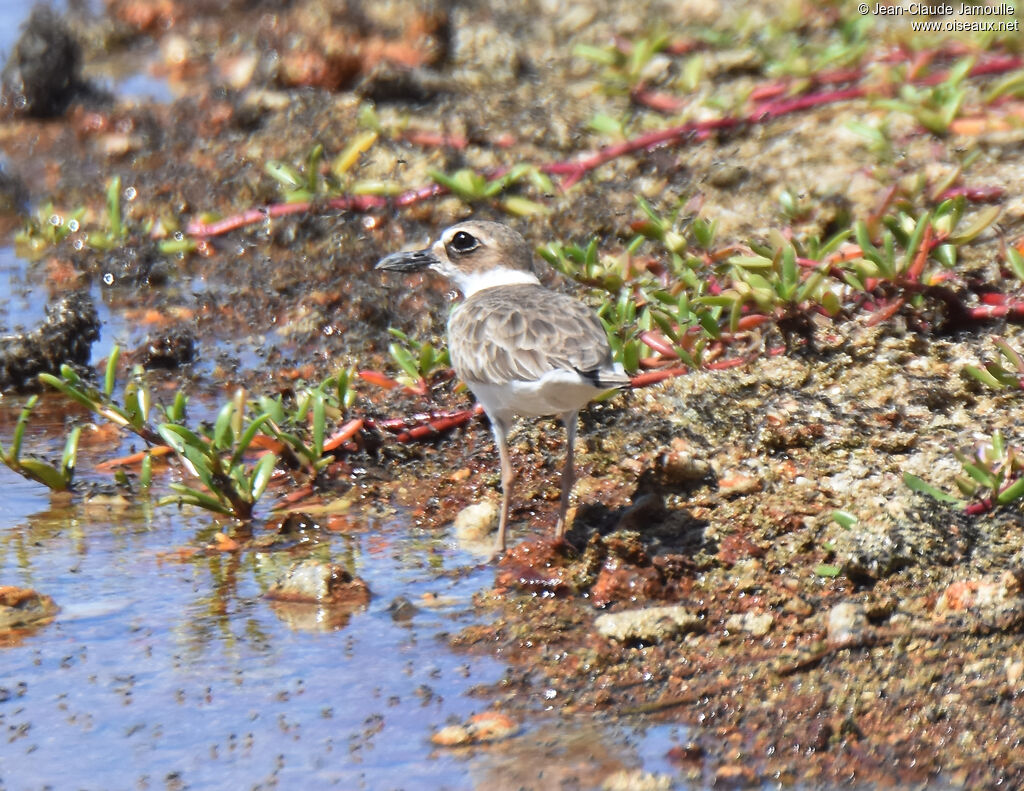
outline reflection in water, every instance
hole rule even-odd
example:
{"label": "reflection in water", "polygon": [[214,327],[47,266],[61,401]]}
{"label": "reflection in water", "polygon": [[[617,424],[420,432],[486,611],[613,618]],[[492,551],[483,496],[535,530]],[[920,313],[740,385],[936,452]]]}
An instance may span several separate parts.
{"label": "reflection in water", "polygon": [[[2,777],[5,787],[78,787],[86,777],[93,787],[247,788],[252,786],[434,789],[505,788],[598,787],[609,774],[641,767],[671,771],[663,759],[670,741],[647,736],[634,745],[635,733],[582,719],[523,727],[513,738],[485,746],[457,749],[434,748],[429,737],[442,726],[492,708],[492,700],[467,694],[476,687],[492,687],[502,676],[502,666],[486,657],[455,654],[440,636],[474,623],[473,594],[493,583],[493,569],[482,567],[440,535],[411,535],[405,525],[353,521],[352,530],[296,540],[253,531],[264,550],[206,551],[217,532],[231,528],[194,512],[139,503],[118,510],[54,504],[36,486],[10,504],[16,512],[37,511],[0,529],[0,582],[26,586],[51,596],[61,608],[57,620],[13,646],[1,648],[7,702],[0,701],[0,724],[11,738],[4,750]],[[269,600],[265,593],[301,558],[351,569],[374,591],[367,606],[339,614],[319,605],[289,605]]]}

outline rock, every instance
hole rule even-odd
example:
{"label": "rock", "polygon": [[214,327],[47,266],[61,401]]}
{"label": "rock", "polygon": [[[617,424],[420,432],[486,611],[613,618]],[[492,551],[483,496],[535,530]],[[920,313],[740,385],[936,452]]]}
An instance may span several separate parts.
{"label": "rock", "polygon": [[704,451],[680,437],[675,437],[671,441],[668,449],[659,457],[655,470],[665,484],[678,486],[700,482],[713,477],[713,469],[710,462],[704,455]]}
{"label": "rock", "polygon": [[827,633],[829,644],[840,645],[857,641],[868,627],[865,609],[862,604],[850,602],[843,602],[832,607],[828,614],[827,627]]}
{"label": "rock", "polygon": [[956,560],[949,543],[948,530],[941,530],[922,520],[901,519],[893,522],[877,519],[857,523],[856,530],[846,530],[836,535],[832,543],[845,575],[854,580],[878,580],[909,566],[942,564],[947,565]]}
{"label": "rock", "polygon": [[38,593],[34,590],[8,586],[0,586],[0,630],[6,630],[43,625],[52,621],[58,610],[51,597]]}
{"label": "rock", "polygon": [[508,716],[499,712],[490,711],[471,716],[465,723],[445,726],[432,735],[431,740],[436,745],[449,747],[492,742],[508,738],[519,732],[519,724]]}
{"label": "rock", "polygon": [[1017,692],[1021,690],[1022,685],[1021,683],[1024,678],[1024,660],[1008,658],[1004,662],[1004,666],[1006,673],[1007,683],[1013,692]]}
{"label": "rock", "polygon": [[595,620],[595,627],[601,636],[621,642],[634,642],[657,643],[682,633],[699,630],[702,626],[701,618],[682,606],[674,605],[635,609],[600,615]]}
{"label": "rock", "polygon": [[1000,574],[976,579],[957,581],[948,586],[936,603],[934,611],[937,618],[952,613],[958,613],[968,610],[975,611],[982,620],[988,623],[1008,625],[1009,622],[1020,622],[1024,617],[1024,598],[1020,572],[1007,571]]}
{"label": "rock", "polygon": [[146,370],[158,369],[175,370],[194,361],[196,354],[196,346],[195,339],[190,330],[176,330],[158,337],[148,339],[141,350],[140,359],[143,366]]}
{"label": "rock", "polygon": [[424,104],[451,90],[451,85],[438,75],[427,70],[403,68],[386,62],[381,62],[374,67],[359,81],[354,90],[361,96],[379,103],[405,103]]}
{"label": "rock", "polygon": [[658,598],[663,592],[662,572],[655,566],[637,566],[622,562],[611,558],[601,569],[589,593],[594,606],[600,608],[616,602],[625,602],[636,603]]}
{"label": "rock", "polygon": [[273,611],[293,629],[304,631],[326,631],[344,628],[354,612],[364,609],[369,602],[371,594],[365,582],[353,576],[340,566],[309,558],[293,564],[286,570],[265,595],[270,600]]}
{"label": "rock", "polygon": [[282,601],[306,603],[354,603],[361,607],[368,603],[370,595],[368,586],[361,580],[353,576],[341,566],[309,558],[293,563],[274,584],[266,594],[267,598]]}
{"label": "rock", "polygon": [[486,500],[471,504],[459,511],[454,520],[453,525],[456,537],[461,543],[485,541],[497,528],[500,516],[500,507],[494,500]]}
{"label": "rock", "polygon": [[672,787],[672,779],[667,775],[650,773],[638,769],[634,770],[620,770],[606,777],[601,785],[602,791],[669,791]]}
{"label": "rock", "polygon": [[397,596],[389,605],[387,609],[393,621],[401,623],[407,622],[411,620],[419,610],[409,599],[404,596]]}
{"label": "rock", "polygon": [[81,77],[82,57],[80,47],[60,15],[47,5],[38,4],[33,9],[4,67],[2,77],[5,99],[16,110],[41,119],[62,115],[76,95],[84,90],[85,84]]}
{"label": "rock", "polygon": [[46,318],[39,327],[29,332],[16,335],[0,336],[0,391],[37,389],[38,385],[38,374],[44,372],[57,373],[63,363],[83,367],[89,363],[92,342],[100,338],[100,324],[97,312],[89,295],[83,292],[70,294],[46,308]]}
{"label": "rock", "polygon": [[431,736],[431,740],[435,745],[447,747],[460,746],[468,745],[472,743],[472,737],[470,731],[465,725],[459,724],[444,726]]}
{"label": "rock", "polygon": [[774,616],[768,612],[749,612],[730,616],[726,621],[726,628],[732,631],[742,631],[747,632],[756,637],[763,637],[770,631],[774,623]]}

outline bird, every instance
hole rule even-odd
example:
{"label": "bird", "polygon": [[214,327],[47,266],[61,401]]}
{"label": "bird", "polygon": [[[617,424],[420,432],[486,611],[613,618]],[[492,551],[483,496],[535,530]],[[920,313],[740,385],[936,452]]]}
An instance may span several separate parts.
{"label": "bird", "polygon": [[579,410],[595,397],[629,385],[630,380],[621,364],[615,363],[605,329],[597,315],[578,298],[542,286],[530,246],[520,233],[503,223],[470,219],[446,228],[429,248],[391,254],[377,262],[375,269],[399,272],[433,271],[448,279],[462,294],[464,300],[451,312],[447,325],[449,357],[456,374],[470,389],[488,416],[500,458],[502,495],[494,555],[505,553],[511,491],[515,476],[506,439],[517,415],[525,417],[559,416],[567,431],[567,449],[562,473],[560,508],[554,534],[559,541],[564,535],[571,492],[575,479],[574,454]]}

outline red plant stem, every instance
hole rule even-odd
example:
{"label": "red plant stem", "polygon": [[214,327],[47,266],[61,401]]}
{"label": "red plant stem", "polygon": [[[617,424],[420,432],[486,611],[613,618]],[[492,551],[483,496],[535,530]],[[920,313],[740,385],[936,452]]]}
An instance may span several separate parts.
{"label": "red plant stem", "polygon": [[925,266],[929,253],[931,252],[934,235],[933,227],[929,223],[925,229],[919,247],[911,264],[907,271],[907,277],[910,281],[915,283],[919,282]]}
{"label": "red plant stem", "polygon": [[[582,179],[586,173],[621,156],[683,141],[688,138],[703,140],[716,131],[763,123],[780,116],[835,102],[863,97],[869,92],[867,87],[859,86],[843,89],[822,91],[784,100],[762,102],[746,115],[701,121],[693,121],[647,134],[597,150],[573,160],[542,164],[538,168],[549,175],[563,176],[561,188],[565,191]],[[326,201],[277,204],[250,210],[210,223],[194,220],[188,224],[186,231],[191,237],[205,238],[221,235],[236,229],[272,218],[310,211],[318,207],[346,211],[366,212],[391,206],[401,208],[449,192],[443,186],[433,184],[405,192],[390,201],[382,196],[368,195],[339,196]],[[995,56],[975,65],[970,72],[971,77],[1000,73],[1024,66],[1024,58],[1013,56]],[[817,84],[829,84],[850,81],[858,76],[848,71],[820,75]],[[948,78],[948,71],[941,71],[915,81],[926,85],[937,84]],[[500,171],[487,174],[493,177],[500,177]],[[986,201],[995,199],[982,192]]]}
{"label": "red plant stem", "polygon": [[661,369],[647,372],[633,376],[630,381],[631,388],[639,388],[659,383],[668,379],[683,375],[690,371],[686,366],[674,367],[676,368]]}
{"label": "red plant stem", "polygon": [[380,372],[369,370],[358,371],[357,376],[363,380],[387,390],[395,389],[401,386],[400,383]]}
{"label": "red plant stem", "polygon": [[889,319],[901,309],[905,303],[904,297],[898,297],[892,300],[888,305],[883,304],[870,316],[866,322],[867,326],[874,326]]}
{"label": "red plant stem", "polygon": [[987,497],[977,502],[971,503],[964,506],[964,512],[969,515],[979,515],[992,511],[994,506],[992,499]]}
{"label": "red plant stem", "polygon": [[882,200],[877,208],[869,217],[867,223],[868,228],[873,233],[881,219],[894,199],[899,186],[898,184],[894,183],[885,192]]}
{"label": "red plant stem", "polygon": [[331,451],[341,446],[354,437],[364,427],[364,420],[360,418],[350,420],[346,423],[333,435],[323,442],[323,451]]}
{"label": "red plant stem", "polygon": [[471,420],[477,412],[475,408],[452,413],[448,416],[435,419],[397,434],[396,441],[404,443],[432,439],[441,433],[465,424]]}
{"label": "red plant stem", "polygon": [[1013,300],[1001,305],[984,305],[967,309],[966,317],[978,321],[985,321],[995,319],[1001,319],[1024,320],[1024,300]]}
{"label": "red plant stem", "polygon": [[956,187],[945,190],[939,197],[939,201],[955,198],[962,195],[969,201],[973,203],[995,203],[1000,201],[1005,197],[1006,193],[1005,188],[998,186],[978,186],[976,187]]}
{"label": "red plant stem", "polygon": [[369,418],[365,419],[365,425],[370,428],[388,431],[392,433],[401,433],[418,425],[435,421],[443,421],[463,414],[468,411],[474,416],[483,414],[482,406],[478,404],[469,410],[444,411],[421,413],[403,417],[376,419]]}
{"label": "red plant stem", "polygon": [[770,321],[772,317],[762,314],[749,314],[741,317],[737,324],[737,329],[741,331],[748,331],[756,328]]}

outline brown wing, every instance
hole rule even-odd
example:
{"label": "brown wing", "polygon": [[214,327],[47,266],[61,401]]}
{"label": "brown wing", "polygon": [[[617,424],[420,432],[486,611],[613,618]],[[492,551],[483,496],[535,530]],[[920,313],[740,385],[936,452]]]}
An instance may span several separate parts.
{"label": "brown wing", "polygon": [[554,369],[587,372],[611,365],[610,351],[603,326],[590,308],[574,298],[533,285],[519,285],[481,291],[471,297],[452,314],[448,326],[450,355],[456,372],[464,381],[502,384],[512,381],[534,381]]}

